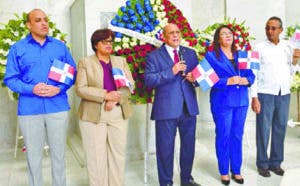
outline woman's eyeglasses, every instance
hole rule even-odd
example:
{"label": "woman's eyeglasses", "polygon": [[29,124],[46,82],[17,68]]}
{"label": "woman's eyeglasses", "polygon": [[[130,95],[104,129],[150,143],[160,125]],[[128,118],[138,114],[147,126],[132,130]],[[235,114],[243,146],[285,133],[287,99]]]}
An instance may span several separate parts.
{"label": "woman's eyeglasses", "polygon": [[106,45],[108,44],[112,44],[113,42],[113,40],[104,40],[100,41],[100,42]]}
{"label": "woman's eyeglasses", "polygon": [[231,32],[221,32],[220,35],[220,37],[232,36],[234,34]]}

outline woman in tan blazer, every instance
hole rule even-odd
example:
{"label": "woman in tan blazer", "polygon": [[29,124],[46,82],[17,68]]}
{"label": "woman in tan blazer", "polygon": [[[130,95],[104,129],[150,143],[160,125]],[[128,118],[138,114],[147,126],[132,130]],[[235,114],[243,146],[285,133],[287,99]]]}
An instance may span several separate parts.
{"label": "woman in tan blazer", "polygon": [[83,145],[86,156],[89,179],[90,186],[120,186],[124,185],[125,164],[128,118],[132,114],[132,109],[130,103],[130,91],[128,87],[117,88],[114,82],[112,72],[112,68],[118,68],[122,70],[133,86],[134,82],[125,58],[111,55],[113,48],[114,33],[108,29],[95,30],[91,38],[91,44],[95,54],[87,57],[79,61],[78,67],[78,71],[76,79],[76,93],[81,99],[78,112],[80,118],[79,123]]}

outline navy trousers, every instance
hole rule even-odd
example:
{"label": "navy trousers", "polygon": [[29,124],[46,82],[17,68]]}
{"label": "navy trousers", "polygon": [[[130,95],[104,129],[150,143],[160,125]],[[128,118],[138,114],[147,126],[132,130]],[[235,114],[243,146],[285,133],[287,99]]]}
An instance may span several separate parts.
{"label": "navy trousers", "polygon": [[242,161],[242,141],[244,130],[244,126],[247,114],[248,106],[237,107],[233,107],[217,106],[212,105],[211,109],[214,121],[216,126],[215,129],[215,133],[216,135],[215,140],[216,156],[217,154],[219,173],[222,175],[226,175],[229,173],[229,169],[234,174],[240,174],[240,172]]}
{"label": "navy trousers", "polygon": [[[286,130],[287,123],[288,119],[290,98],[290,94],[282,96],[278,95],[263,94],[259,93],[258,98],[261,104],[261,111],[256,117],[256,136],[257,154],[257,158],[256,163],[257,167],[265,169],[279,167],[284,158],[284,141]],[[267,150],[269,141],[270,133],[271,131],[271,140],[270,157],[268,157]]]}
{"label": "navy trousers", "polygon": [[195,149],[195,142],[196,120],[196,116],[190,116],[184,111],[181,116],[177,119],[161,120],[156,120],[156,152],[158,173],[160,186],[165,186],[168,184],[173,185],[173,175],[174,153],[174,149],[176,132],[178,127],[180,138],[180,169],[181,183],[186,183],[192,178],[191,173],[193,164]]}

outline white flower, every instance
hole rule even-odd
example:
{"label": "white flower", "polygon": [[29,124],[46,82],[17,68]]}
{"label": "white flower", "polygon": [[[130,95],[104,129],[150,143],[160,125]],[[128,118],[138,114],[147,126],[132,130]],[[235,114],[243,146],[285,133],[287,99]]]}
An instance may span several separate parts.
{"label": "white flower", "polygon": [[129,48],[129,44],[127,43],[123,43],[122,46],[124,48]]}
{"label": "white flower", "polygon": [[115,38],[115,40],[113,41],[117,42],[121,42],[121,38]]}
{"label": "white flower", "polygon": [[161,0],[156,0],[156,4],[161,4]]}
{"label": "white flower", "polygon": [[156,5],[153,6],[153,11],[157,12],[158,10],[158,6]]}
{"label": "white flower", "polygon": [[155,0],[150,0],[151,5],[153,5],[155,2]]}
{"label": "white flower", "polygon": [[140,45],[145,45],[146,43],[144,41],[140,41]]}
{"label": "white flower", "polygon": [[119,46],[115,46],[114,49],[116,51],[121,50],[119,49],[123,49]]}
{"label": "white flower", "polygon": [[127,37],[123,37],[122,42],[125,43],[129,42],[129,38]]}
{"label": "white flower", "polygon": [[159,10],[164,10],[165,8],[164,4],[163,6],[162,4],[159,8],[161,9]]}
{"label": "white flower", "polygon": [[132,47],[137,45],[137,43],[135,42],[130,42],[130,44]]}

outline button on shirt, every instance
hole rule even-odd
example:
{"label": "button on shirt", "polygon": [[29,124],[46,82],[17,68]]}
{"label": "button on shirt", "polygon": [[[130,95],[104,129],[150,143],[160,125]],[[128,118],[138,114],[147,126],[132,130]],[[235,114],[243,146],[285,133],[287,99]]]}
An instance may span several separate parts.
{"label": "button on shirt", "polygon": [[260,70],[256,71],[256,79],[251,89],[251,97],[257,97],[257,93],[261,93],[275,95],[279,95],[279,91],[281,95],[285,95],[290,93],[290,89],[292,70],[292,58],[293,50],[291,46],[285,41],[281,41],[276,45],[268,40],[264,41],[256,46],[255,50],[259,52],[260,58]]}
{"label": "button on shirt", "polygon": [[[48,79],[48,73],[54,59],[56,59],[69,64],[74,67],[76,67],[76,65],[66,46],[63,42],[51,37],[47,37],[43,45],[35,41],[30,33],[27,37],[17,42],[11,47],[7,59],[6,72],[4,82],[11,90],[19,94],[18,111],[18,115],[28,115],[45,114],[66,111],[70,109],[66,92],[71,86]],[[36,84],[41,82],[56,86],[60,88],[60,93],[53,97],[41,97],[33,94],[33,89]],[[72,83],[74,83],[75,77]]]}

